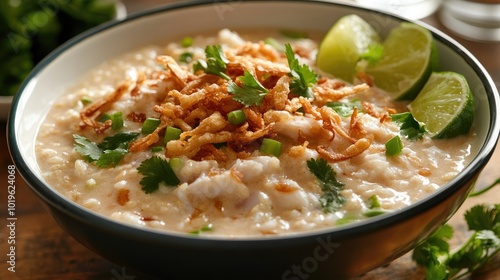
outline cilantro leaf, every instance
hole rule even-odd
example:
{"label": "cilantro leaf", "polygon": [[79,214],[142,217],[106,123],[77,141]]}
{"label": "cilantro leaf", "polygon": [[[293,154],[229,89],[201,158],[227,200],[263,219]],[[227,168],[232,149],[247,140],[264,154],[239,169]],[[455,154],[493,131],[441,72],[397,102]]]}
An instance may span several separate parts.
{"label": "cilantro leaf", "polygon": [[105,138],[102,142],[97,145],[101,150],[113,150],[121,147],[122,148],[126,147],[133,140],[140,134],[136,132],[121,132],[109,137]]}
{"label": "cilantro leaf", "polygon": [[195,72],[202,69],[205,73],[219,76],[227,80],[230,80],[230,77],[225,73],[227,68],[227,63],[229,62],[225,56],[221,46],[219,45],[215,45],[211,46],[206,46],[205,51],[206,61],[200,60],[193,66]]}
{"label": "cilantro leaf", "polygon": [[322,189],[323,193],[320,198],[320,202],[324,212],[328,213],[337,211],[345,202],[345,198],[341,196],[340,192],[344,185],[343,183],[337,181],[335,172],[325,159],[320,159],[316,160],[312,158],[306,162],[309,169],[315,176],[319,180],[321,189]]}
{"label": "cilantro leaf", "polygon": [[293,78],[290,85],[290,89],[291,93],[308,98],[312,98],[313,96],[311,86],[317,83],[318,77],[316,73],[310,69],[307,65],[304,64],[300,65],[291,46],[288,42],[285,46],[285,52],[288,62],[290,69],[289,75]]}
{"label": "cilantro leaf", "polygon": [[96,161],[99,159],[102,154],[102,150],[98,147],[96,143],[91,141],[84,137],[73,133],[73,137],[75,142],[74,146],[76,151],[82,155],[86,161],[91,162]]}
{"label": "cilantro leaf", "polygon": [[152,193],[158,190],[160,182],[170,186],[174,186],[179,185],[180,181],[170,166],[168,161],[156,156],[150,158],[143,161],[138,168],[138,172],[144,176],[140,182],[142,189],[145,193]]}
{"label": "cilantro leaf", "polygon": [[413,118],[412,114],[409,112],[402,113],[396,114],[391,114],[391,120],[400,124],[401,134],[406,136],[410,140],[414,140],[421,139],[425,132],[425,127]]}
{"label": "cilantro leaf", "polygon": [[467,211],[464,215],[469,228],[469,230],[479,231],[484,230],[492,230],[496,231],[496,234],[500,235],[500,205],[489,205],[491,206],[483,205],[476,205]]}
{"label": "cilantro leaf", "polygon": [[264,97],[269,91],[249,72],[245,70],[244,76],[238,77],[242,83],[240,88],[236,83],[232,82],[228,85],[228,91],[234,95],[233,98],[237,101],[241,103],[246,106],[260,105]]}
{"label": "cilantro leaf", "polygon": [[112,166],[115,167],[128,152],[128,144],[137,137],[140,133],[128,132],[122,132],[109,137],[107,137],[99,144],[93,142],[82,136],[75,134],[73,136],[75,142],[74,146],[76,151],[82,155],[87,162],[95,162],[98,167],[103,168]]}
{"label": "cilantro leaf", "polygon": [[358,108],[358,112],[362,110],[361,100],[357,99],[353,99],[348,102],[327,102],[326,105],[327,106],[331,108],[339,114],[339,116],[343,117],[347,117],[351,116],[353,112],[355,107]]}
{"label": "cilantro leaf", "polygon": [[375,43],[369,45],[366,52],[361,54],[359,57],[360,60],[364,60],[368,62],[370,65],[374,65],[377,62],[382,58],[384,49],[382,45],[379,43]]}
{"label": "cilantro leaf", "polygon": [[427,268],[426,275],[428,279],[446,279],[447,270],[445,264],[441,259],[443,256],[448,257],[450,248],[448,241],[453,237],[453,228],[450,226],[445,224],[439,228],[423,243],[422,243],[413,250],[412,259],[418,264]]}
{"label": "cilantro leaf", "polygon": [[96,165],[101,168],[106,168],[111,166],[116,167],[122,158],[128,153],[128,149],[119,148],[118,149],[110,150],[104,150],[103,154],[100,157],[96,162]]}
{"label": "cilantro leaf", "polygon": [[443,226],[426,240],[414,249],[412,259],[418,264],[426,268],[426,273],[427,279],[461,279],[465,276],[473,273],[482,267],[492,259],[500,250],[500,204],[490,205],[483,205],[479,204],[466,211],[464,215],[470,230],[474,231],[467,241],[451,252],[448,243],[453,234],[453,229],[448,225]]}

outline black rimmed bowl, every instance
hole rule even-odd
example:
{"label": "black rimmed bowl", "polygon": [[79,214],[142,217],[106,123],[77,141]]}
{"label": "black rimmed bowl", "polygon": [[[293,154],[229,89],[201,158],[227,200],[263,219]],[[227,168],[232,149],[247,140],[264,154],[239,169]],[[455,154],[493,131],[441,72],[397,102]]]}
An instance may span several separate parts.
{"label": "black rimmed bowl", "polygon": [[122,21],[109,23],[85,33],[62,46],[41,62],[30,75],[14,99],[8,125],[8,143],[14,161],[20,173],[36,194],[41,198],[56,221],[77,240],[102,256],[118,264],[170,279],[226,278],[235,279],[339,279],[352,277],[388,263],[407,252],[453,215],[470,192],[478,175],[492,154],[500,132],[500,100],[491,78],[477,60],[463,47],[441,32],[427,25],[417,22],[433,32],[439,53],[441,69],[458,72],[465,76],[474,94],[476,105],[476,119],[474,127],[478,143],[472,162],[457,176],[431,195],[399,211],[341,227],[283,236],[272,236],[237,239],[203,237],[139,228],[118,222],[85,209],[56,193],[43,179],[35,157],[34,145],[37,132],[53,101],[57,98],[82,75],[103,61],[153,43],[164,43],[170,38],[220,29],[263,28],[316,31],[325,33],[340,17],[349,14],[358,14],[383,35],[404,20],[398,16],[337,3],[309,1],[215,1],[172,5],[133,15]]}

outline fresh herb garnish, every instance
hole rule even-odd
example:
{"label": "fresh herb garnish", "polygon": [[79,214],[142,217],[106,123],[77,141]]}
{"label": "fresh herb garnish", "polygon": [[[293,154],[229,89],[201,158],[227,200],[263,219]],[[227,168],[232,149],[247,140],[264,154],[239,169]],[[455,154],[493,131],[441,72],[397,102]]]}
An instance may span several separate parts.
{"label": "fresh herb garnish", "polygon": [[145,193],[152,193],[158,190],[160,183],[163,183],[170,186],[177,186],[180,182],[180,181],[172,169],[168,161],[156,156],[150,158],[143,161],[137,169],[139,173],[144,176],[140,182],[142,189]]}
{"label": "fresh herb garnish", "polygon": [[384,49],[382,45],[379,43],[375,43],[369,45],[366,52],[360,55],[359,58],[360,60],[364,60],[368,62],[369,65],[373,65],[379,61],[382,58]]}
{"label": "fresh herb garnish", "polygon": [[450,251],[450,247],[448,241],[453,237],[453,228],[447,224],[441,227],[430,237],[424,242],[415,248],[413,252],[413,260],[418,264],[426,268],[426,275],[427,279],[460,279],[475,272],[482,267],[496,255],[500,250],[500,204],[490,205],[479,204],[473,207],[466,212],[464,216],[469,228],[473,233],[465,243],[454,251]]}
{"label": "fresh herb garnish", "polygon": [[187,63],[191,62],[193,57],[193,53],[187,52],[182,53],[179,57],[179,61],[182,62]]}
{"label": "fresh herb garnish", "polygon": [[211,224],[206,224],[208,225],[204,225],[201,229],[192,231],[191,230],[190,234],[197,235],[203,232],[209,232],[213,230],[213,225]]}
{"label": "fresh herb garnish", "polygon": [[318,78],[317,74],[313,71],[305,64],[299,64],[298,60],[295,56],[295,54],[290,44],[285,44],[285,52],[291,72],[288,74],[293,78],[290,85],[290,89],[291,93],[308,98],[312,98],[313,96],[311,86],[317,83]]}
{"label": "fresh herb garnish", "polygon": [[244,75],[239,77],[241,83],[241,87],[236,84],[237,83],[232,82],[228,84],[228,91],[233,94],[233,98],[237,101],[241,103],[246,106],[260,105],[264,97],[269,91],[249,72],[245,70]]}
{"label": "fresh herb garnish", "polygon": [[75,142],[74,146],[76,151],[82,155],[87,162],[94,162],[99,167],[104,168],[112,166],[115,167],[123,157],[124,155],[128,153],[128,144],[137,137],[140,133],[126,132],[121,133],[118,133],[113,136],[107,137],[100,143],[98,144],[82,136],[75,134],[73,136]]}
{"label": "fresh herb garnish", "polygon": [[227,64],[229,62],[225,56],[221,46],[219,45],[214,45],[212,46],[206,46],[205,51],[206,61],[202,60],[198,60],[198,62],[193,66],[196,73],[198,70],[202,70],[206,73],[216,75],[227,80],[230,80],[230,77],[225,73]]}
{"label": "fresh herb garnish", "polygon": [[275,39],[271,37],[269,37],[265,39],[264,42],[265,43],[268,45],[272,46],[274,48],[278,51],[283,53],[285,52],[285,48],[280,42]]}
{"label": "fresh herb garnish", "polygon": [[410,140],[414,140],[421,139],[426,131],[424,125],[415,120],[410,112],[406,112],[402,113],[396,114],[391,114],[391,120],[400,124],[401,134],[406,136]]}
{"label": "fresh herb garnish", "polygon": [[362,110],[361,100],[357,99],[353,99],[348,102],[327,102],[326,105],[327,106],[331,108],[339,114],[339,116],[343,117],[347,117],[351,116],[354,110],[354,108],[358,108],[358,112]]}
{"label": "fresh herb garnish", "polygon": [[310,171],[313,173],[320,183],[320,186],[323,192],[320,198],[320,202],[324,212],[329,213],[337,211],[345,202],[345,198],[341,196],[340,192],[344,185],[342,182],[337,181],[335,172],[325,159],[311,159],[307,161],[307,165]]}
{"label": "fresh herb garnish", "polygon": [[402,141],[398,135],[396,135],[385,143],[386,152],[384,153],[388,156],[393,156],[401,154],[403,147]]}

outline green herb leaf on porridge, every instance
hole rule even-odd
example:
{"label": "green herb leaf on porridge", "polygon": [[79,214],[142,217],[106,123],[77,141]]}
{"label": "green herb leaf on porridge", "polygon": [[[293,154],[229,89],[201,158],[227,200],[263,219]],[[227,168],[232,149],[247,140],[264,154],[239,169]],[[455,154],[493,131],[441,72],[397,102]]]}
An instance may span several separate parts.
{"label": "green herb leaf on porridge", "polygon": [[290,44],[285,44],[286,52],[285,50],[286,55],[290,69],[289,75],[293,78],[290,85],[290,89],[292,93],[303,97],[312,98],[313,96],[311,88],[316,82],[317,84],[318,76],[310,67],[305,64],[300,64],[298,59],[295,56],[295,54]]}
{"label": "green herb leaf on porridge", "polygon": [[478,204],[467,211],[464,215],[466,221],[469,229],[473,232],[469,239],[456,249],[450,251],[450,246],[448,242],[453,236],[453,228],[446,224],[441,227],[429,238],[414,249],[412,258],[418,264],[426,268],[426,279],[462,279],[480,269],[500,252],[500,204],[491,205],[483,204]]}
{"label": "green herb leaf on porridge", "polygon": [[75,142],[74,146],[76,151],[82,155],[87,162],[96,162],[96,166],[103,168],[117,165],[128,152],[128,144],[137,137],[140,133],[130,132],[122,132],[106,138],[100,143],[98,144],[82,136],[75,134],[73,136]]}
{"label": "green herb leaf on porridge", "polygon": [[137,167],[138,172],[144,176],[140,182],[142,189],[145,193],[152,193],[158,190],[161,182],[169,186],[177,186],[180,182],[180,181],[172,169],[168,161],[157,156],[150,157],[151,158],[144,160],[138,168]]}
{"label": "green herb leaf on porridge", "polygon": [[241,103],[246,106],[260,105],[264,97],[269,91],[247,70],[244,72],[244,76],[240,76],[239,79],[241,82],[240,86],[233,82],[229,83],[228,87],[228,91],[234,95],[233,98],[237,101]]}
{"label": "green herb leaf on porridge", "polygon": [[73,134],[73,139],[74,137],[75,142],[74,146],[76,151],[82,155],[85,159],[86,161],[90,162],[97,161],[100,157],[102,154],[102,150],[98,147],[96,143],[91,141],[84,137],[76,134]]}
{"label": "green herb leaf on porridge", "polygon": [[354,108],[358,108],[359,113],[362,109],[361,101],[358,99],[353,99],[348,102],[343,102],[339,101],[335,102],[327,102],[326,106],[330,107],[342,117],[348,117],[352,115],[354,110]]}
{"label": "green herb leaf on porridge", "polygon": [[424,125],[415,120],[410,112],[406,112],[402,113],[396,114],[391,114],[391,120],[400,124],[401,134],[407,136],[408,139],[413,140],[421,139],[426,131]]}
{"label": "green herb leaf on porridge", "polygon": [[326,160],[322,159],[311,159],[307,161],[307,165],[309,169],[315,176],[319,180],[321,189],[322,189],[323,193],[320,198],[321,205],[325,213],[329,213],[337,211],[345,202],[346,200],[340,193],[341,189],[343,188],[344,184],[336,180],[336,173]]}
{"label": "green herb leaf on porridge", "polygon": [[202,70],[208,74],[216,75],[227,80],[230,80],[230,77],[225,73],[226,69],[226,64],[229,62],[225,56],[222,47],[219,45],[212,46],[207,46],[205,49],[206,61],[200,60],[194,65],[194,71]]}

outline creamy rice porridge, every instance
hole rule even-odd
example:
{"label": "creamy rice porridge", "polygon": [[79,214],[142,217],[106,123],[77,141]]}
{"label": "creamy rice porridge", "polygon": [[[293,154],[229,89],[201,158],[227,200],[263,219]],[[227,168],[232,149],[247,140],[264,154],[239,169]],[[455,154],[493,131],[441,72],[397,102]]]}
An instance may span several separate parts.
{"label": "creamy rice porridge", "polygon": [[[255,40],[251,41],[230,30],[222,30],[213,36],[193,37],[191,42],[174,42],[165,47],[153,46],[105,62],[87,75],[54,104],[39,132],[35,148],[45,181],[66,197],[87,208],[120,221],[146,227],[200,234],[240,236],[290,233],[334,226],[402,208],[430,194],[455,176],[468,163],[473,134],[446,140],[433,140],[424,135],[420,139],[410,140],[401,133],[399,124],[391,119],[391,114],[406,112],[406,103],[396,103],[366,80],[350,85],[321,73],[314,65],[317,43],[311,39],[286,39],[295,55]],[[297,84],[297,72],[290,74],[293,62],[302,68],[311,67],[310,83],[303,86]],[[386,155],[386,141],[399,135],[403,146],[399,155]]]}

